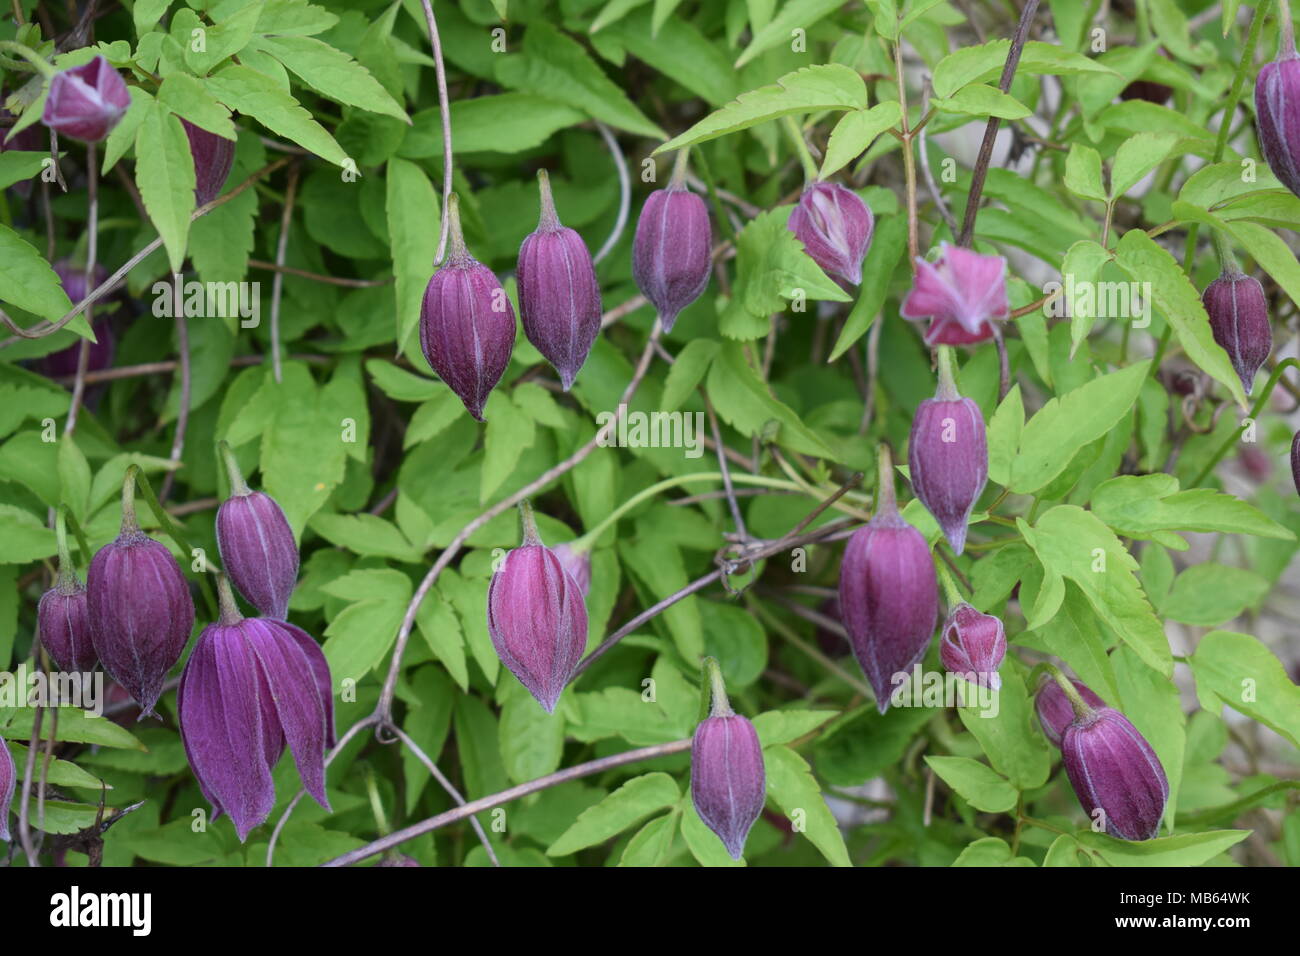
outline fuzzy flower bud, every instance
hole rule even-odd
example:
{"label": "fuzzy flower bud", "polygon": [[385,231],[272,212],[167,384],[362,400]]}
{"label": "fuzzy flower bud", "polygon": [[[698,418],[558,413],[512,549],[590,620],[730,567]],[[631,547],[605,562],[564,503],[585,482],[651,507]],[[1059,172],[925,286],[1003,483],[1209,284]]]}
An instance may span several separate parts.
{"label": "fuzzy flower bud", "polygon": [[545,169],[538,174],[541,193],[541,212],[538,229],[524,239],[520,249],[517,267],[518,291],[522,325],[528,339],[556,369],[566,392],[570,388],[600,331],[602,312],[600,290],[591,256],[579,233],[560,224]]}
{"label": "fuzzy flower bud", "polygon": [[[1063,732],[1074,719],[1074,712],[1070,701],[1058,683],[1052,679],[1045,679],[1036,696],[1035,705],[1040,723],[1045,735],[1055,746],[1060,747]],[[1106,706],[1103,699],[1080,681],[1073,679],[1072,684],[1086,703],[1093,708],[1102,708]]]}
{"label": "fuzzy flower bud", "polygon": [[1260,150],[1274,174],[1283,185],[1296,195],[1300,196],[1300,85],[1300,61],[1292,44],[1289,50],[1284,47],[1277,61],[1266,64],[1258,73],[1254,92],[1257,117],[1257,131]]}
{"label": "fuzzy flower bud", "polygon": [[195,195],[197,205],[202,206],[218,196],[233,165],[236,144],[235,140],[224,138],[182,119],[182,123],[189,141],[196,177]]}
{"label": "fuzzy flower bud", "polygon": [[490,637],[501,661],[531,693],[548,713],[553,712],[564,688],[572,678],[587,644],[587,615],[581,587],[565,570],[557,554],[542,544],[529,508],[523,505],[524,536],[521,546],[509,552],[493,575],[488,590],[487,614]]}
{"label": "fuzzy flower bud", "polygon": [[333,745],[332,689],[328,665],[316,641],[299,629],[281,621],[240,617],[224,576],[219,583],[222,608],[221,621],[204,628],[184,669],[178,692],[178,714],[186,755],[203,793],[213,807],[213,820],[224,812],[230,816],[241,841],[270,815],[276,799],[272,771],[288,745],[304,787],[323,808],[329,809],[324,780],[324,751]]}
{"label": "fuzzy flower bud", "polygon": [[577,584],[584,599],[588,596],[590,590],[591,572],[591,552],[587,550],[575,550],[570,543],[562,543],[555,546],[552,551],[564,569]]}
{"label": "fuzzy flower bud", "polygon": [[1272,337],[1265,294],[1260,281],[1233,269],[1227,269],[1207,287],[1202,297],[1215,341],[1226,351],[1246,393],[1250,395],[1257,372],[1272,350]]}
{"label": "fuzzy flower bud", "polygon": [[950,614],[942,629],[940,647],[941,662],[946,670],[971,682],[994,689],[1000,689],[1001,681],[998,671],[1006,653],[1007,643],[1003,623],[995,616],[979,612],[969,604],[961,603]]}
{"label": "fuzzy flower bud", "polygon": [[119,537],[99,550],[90,563],[87,576],[87,596],[93,646],[106,671],[126,689],[141,706],[141,717],[152,715],[168,670],[177,663],[189,638],[196,617],[191,594],[179,564],[164,545],[142,533],[133,511],[134,471],[128,470],[123,492],[123,515]]}
{"label": "fuzzy flower bud", "polygon": [[938,614],[938,586],[930,551],[924,537],[900,516],[894,499],[892,466],[887,448],[881,448],[877,500],[874,518],[849,538],[842,564],[839,585],[840,613],[858,661],[876,694],[878,710],[883,713],[889,708],[893,674],[909,671],[923,656],[934,630]]}
{"label": "fuzzy flower bud", "polygon": [[289,601],[296,584],[299,567],[299,555],[291,527],[278,503],[266,493],[250,491],[228,446],[223,441],[222,449],[230,476],[231,496],[219,506],[216,518],[216,535],[222,566],[240,593],[266,617],[283,620],[287,617]]}
{"label": "fuzzy flower bud", "polygon": [[985,421],[978,406],[973,400],[959,396],[953,381],[950,356],[946,348],[941,351],[939,384],[935,398],[922,401],[913,419],[908,450],[910,480],[916,495],[935,518],[956,553],[963,553],[970,515],[987,482],[988,458]]}
{"label": "fuzzy flower bud", "polygon": [[806,186],[788,221],[788,227],[802,243],[807,253],[827,274],[855,285],[860,285],[862,264],[870,243],[874,225],[872,211],[857,194],[840,184],[819,181]]}
{"label": "fuzzy flower bud", "polygon": [[457,395],[475,420],[484,421],[482,414],[489,395],[507,369],[515,339],[515,317],[509,298],[491,270],[470,255],[465,247],[460,227],[457,199],[453,194],[449,206],[451,251],[445,263],[432,277],[425,291],[420,319],[420,340],[423,353],[430,366]]}
{"label": "fuzzy flower bud", "polygon": [[98,142],[104,139],[117,124],[130,106],[131,100],[127,87],[120,75],[102,55],[86,64],[59,72],[51,79],[42,117],[44,124],[63,135],[86,142]]}
{"label": "fuzzy flower bud", "polygon": [[983,255],[945,242],[940,244],[940,255],[933,264],[918,257],[914,283],[902,305],[900,314],[907,319],[931,318],[931,322],[923,338],[928,346],[973,344],[990,339],[994,335],[993,320],[1004,320],[1010,315],[1006,287],[1006,260],[1003,256]]}
{"label": "fuzzy flower bud", "polygon": [[706,669],[713,684],[711,714],[697,725],[693,738],[691,756],[691,791],[693,804],[702,821],[717,835],[733,859],[741,858],[748,833],[762,812],[766,792],[765,769],[761,744],[754,726],[747,718],[734,713],[727,700],[716,662],[708,658]]}
{"label": "fuzzy flower bud", "polygon": [[1061,747],[1066,773],[1081,804],[1091,820],[1101,819],[1108,834],[1133,842],[1157,837],[1169,792],[1168,782],[1160,761],[1151,746],[1126,717],[1114,709],[1105,707],[1078,714],[1062,734]]}
{"label": "fuzzy flower bud", "polygon": [[685,183],[685,151],[680,151],[672,179],[666,188],[655,191],[646,199],[637,226],[633,248],[633,275],[638,288],[656,308],[664,331],[670,332],[679,313],[697,299],[707,287],[711,268],[711,232],[706,205],[700,197],[690,192]]}
{"label": "fuzzy flower bud", "polygon": [[59,670],[70,673],[83,673],[95,670],[97,655],[92,641],[86,588],[73,573],[60,573],[58,583],[41,597],[37,612],[38,632],[42,644]]}

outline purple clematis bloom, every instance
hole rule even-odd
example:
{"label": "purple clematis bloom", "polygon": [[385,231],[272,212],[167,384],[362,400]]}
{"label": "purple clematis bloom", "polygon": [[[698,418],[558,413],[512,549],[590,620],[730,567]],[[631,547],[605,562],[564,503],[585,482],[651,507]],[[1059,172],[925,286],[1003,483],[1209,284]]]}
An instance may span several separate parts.
{"label": "purple clematis bloom", "polygon": [[89,63],[57,73],[50,82],[42,118],[45,125],[64,135],[86,142],[98,142],[104,139],[117,124],[130,106],[131,100],[127,87],[120,75],[103,56],[98,56]]}
{"label": "purple clematis bloom", "polygon": [[858,286],[862,278],[862,264],[871,240],[874,224],[872,211],[857,194],[837,183],[815,182],[806,187],[788,221],[788,227],[802,243],[807,253],[827,274]]}
{"label": "purple clematis bloom", "polygon": [[946,671],[983,686],[999,690],[1001,683],[998,671],[1006,654],[1007,644],[1003,623],[995,616],[979,612],[972,606],[963,602],[953,609],[941,631],[940,648],[941,661]]}
{"label": "purple clematis bloom", "polygon": [[992,338],[994,332],[993,321],[1006,319],[1009,315],[1006,285],[1006,262],[1005,257],[984,255],[946,243],[941,243],[939,257],[932,264],[919,257],[913,286],[902,304],[901,315],[909,319],[931,318],[931,323],[924,336],[927,346],[972,344]]}

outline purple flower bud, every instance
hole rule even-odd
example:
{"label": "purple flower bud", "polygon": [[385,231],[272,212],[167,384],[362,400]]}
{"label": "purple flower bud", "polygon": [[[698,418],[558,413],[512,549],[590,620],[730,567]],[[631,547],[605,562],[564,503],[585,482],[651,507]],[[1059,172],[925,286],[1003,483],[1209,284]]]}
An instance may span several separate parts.
{"label": "purple flower bud", "polygon": [[908,454],[910,479],[915,494],[935,518],[956,553],[963,553],[971,511],[987,483],[988,459],[985,422],[978,406],[972,399],[960,397],[953,383],[949,361],[946,355],[941,361],[940,383],[935,398],[922,401],[915,415],[910,434]]}
{"label": "purple flower bud", "polygon": [[1165,104],[1173,94],[1173,88],[1155,81],[1137,80],[1130,83],[1122,89],[1119,95],[1121,100],[1127,101],[1136,99],[1143,100],[1160,105]]}
{"label": "purple flower bud", "polygon": [[1300,197],[1300,60],[1293,49],[1283,52],[1278,60],[1267,64],[1258,73],[1255,88],[1255,102],[1257,114],[1257,130],[1260,150],[1274,174],[1286,188]]}
{"label": "purple flower bud", "polygon": [[1298,494],[1300,494],[1300,431],[1293,438],[1290,457],[1292,476]]}
{"label": "purple flower bud", "polygon": [[[1074,719],[1073,707],[1062,688],[1054,679],[1049,678],[1044,680],[1036,696],[1035,705],[1040,723],[1045,735],[1055,746],[1059,747],[1064,731]],[[1106,706],[1105,701],[1079,680],[1072,680],[1073,685],[1087,704],[1094,708],[1102,708]]]}
{"label": "purple flower bud", "polygon": [[564,390],[569,389],[600,331],[602,312],[600,290],[591,256],[580,235],[560,223],[554,204],[546,171],[541,169],[539,176],[541,195],[541,213],[538,229],[524,239],[520,249],[517,267],[518,292],[522,324],[527,338],[559,372]]}
{"label": "purple flower bud", "polygon": [[788,227],[802,243],[808,255],[829,275],[840,278],[853,285],[860,285],[862,263],[870,243],[874,225],[872,211],[857,194],[840,184],[818,181],[806,186],[788,221]]}
{"label": "purple flower bud", "polygon": [[490,269],[472,257],[465,248],[460,226],[457,200],[454,194],[449,205],[451,251],[445,263],[432,277],[425,291],[420,319],[420,340],[423,353],[430,366],[460,398],[471,415],[480,422],[489,395],[508,367],[515,339],[515,316],[509,298]]}
{"label": "purple flower bud", "polygon": [[[165,546],[140,531],[127,492],[120,535],[96,553],[89,567],[87,577],[88,607],[94,648],[107,673],[120,683],[141,706],[141,717],[152,715],[168,670],[178,662],[193,628],[195,613],[189,588],[179,565]],[[127,477],[128,485],[133,488],[133,478]]]}
{"label": "purple flower bud", "polygon": [[938,614],[937,580],[930,552],[924,537],[901,517],[895,503],[888,450],[882,448],[875,515],[867,525],[857,530],[848,541],[840,572],[839,595],[841,614],[856,657],[875,692],[878,710],[883,714],[889,708],[893,675],[909,671],[923,656],[934,630]]}
{"label": "purple flower bud", "polygon": [[[99,371],[111,366],[115,350],[115,341],[108,316],[96,316],[92,326],[96,341],[90,345],[87,358],[87,372]],[[76,375],[81,344],[79,340],[68,347],[46,355],[41,361],[40,368],[49,377],[58,378]],[[69,298],[74,303],[78,303],[87,296],[88,290],[84,267],[78,267],[68,259],[62,259],[51,264]],[[97,265],[92,278],[96,287],[107,278],[107,271]]]}
{"label": "purple flower bud", "polygon": [[591,550],[576,550],[568,543],[562,543],[551,549],[563,568],[577,584],[584,599],[588,596],[590,590],[591,572]]}
{"label": "purple flower bud", "polygon": [[1166,775],[1155,752],[1129,720],[1116,710],[1104,707],[1077,717],[1064,731],[1061,743],[1063,760],[1069,780],[1085,812],[1095,821],[1101,812],[1106,833],[1133,842],[1157,837],[1169,792]]}
{"label": "purple flower bud", "polygon": [[182,123],[189,141],[196,177],[195,197],[197,205],[201,206],[217,197],[233,165],[236,142],[217,135],[197,126],[182,118]]}
{"label": "purple flower bud", "polygon": [[263,492],[250,492],[245,484],[242,491],[232,490],[232,496],[222,503],[216,516],[216,534],[222,565],[239,592],[266,617],[283,620],[287,617],[289,601],[296,584],[299,567],[299,554],[291,528],[282,510],[273,498]]}
{"label": "purple flower bud", "polygon": [[945,242],[940,244],[940,255],[933,264],[918,257],[914,283],[902,305],[900,314],[907,319],[932,318],[924,338],[927,346],[973,344],[991,338],[994,332],[992,321],[1005,319],[1010,315],[1006,287],[1006,259],[1001,256],[986,256]]}
{"label": "purple flower bud", "polygon": [[694,734],[691,755],[691,791],[693,803],[700,818],[719,838],[733,859],[740,859],[749,830],[761,814],[765,800],[765,770],[761,744],[753,724],[743,716],[728,713],[709,717],[699,723]]}
{"label": "purple flower bud", "polygon": [[131,100],[126,84],[103,56],[98,56],[89,63],[57,73],[50,82],[42,119],[45,125],[64,135],[86,142],[98,142],[104,139],[117,124],[130,106]]}
{"label": "purple flower bud", "polygon": [[291,625],[262,618],[241,619],[227,584],[222,578],[222,620],[204,628],[184,669],[178,693],[178,713],[186,755],[203,793],[214,808],[213,820],[224,812],[230,816],[241,841],[268,817],[276,801],[272,772],[288,744],[304,787],[323,808],[330,809],[325,790],[324,757],[334,738],[328,664],[315,640]]}
{"label": "purple flower bud", "polygon": [[1226,351],[1246,393],[1250,395],[1257,372],[1272,350],[1272,338],[1265,293],[1259,280],[1228,268],[1207,287],[1202,297],[1215,341]]}
{"label": "purple flower bud", "polygon": [[548,713],[553,712],[561,693],[572,678],[587,644],[587,615],[581,587],[566,571],[556,554],[541,543],[529,511],[525,510],[522,546],[509,552],[493,575],[488,589],[487,612],[489,635],[501,661],[531,693]]}
{"label": "purple flower bud", "polygon": [[11,838],[8,821],[10,806],[14,795],[16,780],[16,768],[5,738],[0,737],[0,841],[9,842]]}
{"label": "purple flower bud", "polygon": [[93,671],[97,663],[97,657],[92,639],[86,588],[73,572],[61,570],[55,587],[47,591],[40,599],[37,612],[38,632],[42,644],[59,670],[70,673]]}
{"label": "purple flower bud", "polygon": [[998,671],[1006,653],[1007,645],[1003,623],[995,616],[982,613],[963,601],[952,611],[942,629],[940,647],[941,662],[946,670],[974,683],[999,690],[1001,683]]}
{"label": "purple flower bud", "polygon": [[706,205],[700,197],[690,192],[685,183],[685,153],[679,153],[672,180],[666,188],[652,192],[645,202],[637,226],[633,248],[633,275],[638,288],[655,307],[664,331],[670,332],[679,313],[697,299],[707,287],[711,268],[711,230]]}

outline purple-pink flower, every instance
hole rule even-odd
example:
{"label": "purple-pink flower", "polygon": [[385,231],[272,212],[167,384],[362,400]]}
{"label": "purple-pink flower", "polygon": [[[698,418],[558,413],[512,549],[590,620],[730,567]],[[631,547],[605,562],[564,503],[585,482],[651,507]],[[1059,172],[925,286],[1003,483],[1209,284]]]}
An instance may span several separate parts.
{"label": "purple-pink flower", "polygon": [[993,321],[1006,319],[1010,312],[1006,289],[1006,260],[1003,256],[981,254],[942,242],[939,256],[933,264],[918,257],[914,284],[901,306],[901,316],[910,319],[932,319],[924,337],[927,345],[966,345],[988,340],[994,333]]}
{"label": "purple-pink flower", "polygon": [[103,56],[98,56],[87,64],[57,73],[51,80],[42,118],[45,125],[64,135],[86,142],[98,142],[104,139],[117,124],[130,106],[131,100],[127,87],[120,75]]}
{"label": "purple-pink flower", "polygon": [[1169,792],[1167,777],[1153,748],[1124,715],[1114,709],[1103,707],[1075,717],[1062,736],[1061,747],[1067,775],[1082,807],[1091,819],[1100,822],[1109,835],[1132,841],[1148,840],[1157,837]]}
{"label": "purple-pink flower", "polygon": [[998,671],[1006,654],[1007,644],[1003,623],[995,616],[982,613],[963,601],[952,611],[942,629],[940,643],[940,657],[945,670],[982,686],[999,689],[1001,682]]}
{"label": "purple-pink flower", "polygon": [[871,240],[874,224],[872,211],[857,194],[840,184],[818,181],[806,187],[788,221],[788,227],[802,243],[807,253],[827,274],[858,286],[862,278],[862,264]]}

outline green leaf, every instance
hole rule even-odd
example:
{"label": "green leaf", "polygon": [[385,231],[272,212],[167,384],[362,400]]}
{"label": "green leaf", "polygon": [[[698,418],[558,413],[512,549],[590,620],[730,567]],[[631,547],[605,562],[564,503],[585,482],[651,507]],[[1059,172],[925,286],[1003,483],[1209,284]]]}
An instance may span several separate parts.
{"label": "green leaf", "polygon": [[1145,176],[1173,153],[1179,138],[1174,133],[1139,133],[1119,145],[1112,165],[1110,194],[1112,199],[1123,196]]}
{"label": "green leaf", "polygon": [[684,133],[656,149],[654,155],[712,139],[790,114],[816,112],[824,110],[864,110],[868,106],[866,87],[861,77],[854,70],[839,64],[823,64],[804,68],[781,77],[773,84],[742,94],[735,100],[701,120]]}
{"label": "green leaf", "polygon": [[674,811],[650,821],[629,841],[619,862],[618,866],[650,867],[666,865],[669,861],[680,815],[680,804]]}
{"label": "green leaf", "polygon": [[23,564],[52,556],[58,551],[54,532],[28,511],[12,505],[0,504],[0,564]]}
{"label": "green leaf", "polygon": [[1100,280],[1104,266],[1111,258],[1111,252],[1092,240],[1082,240],[1073,244],[1067,252],[1061,269],[1063,281],[1064,302],[1071,317],[1071,357],[1092,329],[1095,321],[1099,316],[1114,317],[1113,312],[1120,311],[1102,307]]}
{"label": "green leaf", "polygon": [[61,490],[60,498],[62,503],[67,505],[78,522],[85,524],[88,517],[90,492],[92,480],[90,466],[72,434],[65,431],[59,442],[57,459]]}
{"label": "green leaf", "polygon": [[778,45],[788,43],[794,28],[809,30],[819,21],[843,5],[839,0],[788,0],[780,6],[779,12],[762,29],[758,29],[743,53],[734,64],[737,71],[760,54]]}
{"label": "green leaf", "polygon": [[350,550],[359,555],[391,558],[401,561],[415,562],[420,560],[421,552],[411,544],[393,524],[379,517],[365,513],[347,515],[319,513],[311,520],[310,527],[332,543]]}
{"label": "green leaf", "polygon": [[892,216],[878,222],[863,265],[862,274],[863,281],[856,301],[827,360],[833,363],[868,331],[880,314],[888,295],[893,275],[906,250],[906,217]]}
{"label": "green leaf", "polygon": [[669,412],[678,410],[698,386],[721,347],[720,343],[713,339],[694,339],[679,352],[673,365],[669,370],[661,402],[662,409]]}
{"label": "green leaf", "polygon": [[266,0],[256,23],[256,32],[265,35],[309,35],[326,31],[338,24],[340,18],[323,7],[308,3],[303,0]]}
{"label": "green leaf", "polygon": [[231,140],[236,139],[236,132],[228,109],[217,103],[199,81],[186,73],[173,73],[166,77],[158,90],[157,101],[173,112],[194,124],[218,136]]}
{"label": "green leaf", "polygon": [[752,722],[764,747],[789,743],[807,735],[838,715],[838,712],[829,710],[792,710],[768,711],[755,717]]}
{"label": "green leaf", "polygon": [[1006,812],[1015,807],[1019,792],[1003,777],[987,766],[970,758],[946,756],[928,756],[924,759],[934,772],[977,810],[996,813]]}
{"label": "green leaf", "polygon": [[[393,156],[387,164],[385,209],[396,281],[397,313],[397,341],[399,349],[403,349],[418,323],[424,292],[432,276],[441,223],[438,197],[426,174],[416,163]],[[376,365],[397,371],[393,366],[371,359],[366,366],[373,373]]]}
{"label": "green leaf", "polygon": [[1011,460],[1009,488],[1016,492],[1031,493],[1039,490],[1063,471],[1077,451],[1107,434],[1133,406],[1149,370],[1149,362],[1140,362],[1109,374],[1100,376],[1060,397],[1049,400],[1025,425],[1020,435],[1018,454]]}
{"label": "green leaf", "polygon": [[1120,240],[1115,249],[1116,263],[1128,273],[1133,281],[1149,284],[1151,297],[1175,331],[1187,356],[1205,372],[1225,386],[1241,407],[1246,408],[1247,404],[1240,380],[1222,347],[1214,341],[1200,295],[1172,256],[1141,229],[1130,229]]}
{"label": "green leaf", "polygon": [[747,437],[762,434],[770,421],[779,423],[776,442],[794,451],[832,460],[834,455],[821,439],[804,424],[795,412],[772,396],[766,385],[746,362],[742,348],[738,344],[730,343],[722,348],[710,369],[706,387],[720,417]]}
{"label": "green leaf", "polygon": [[605,841],[653,813],[676,804],[680,796],[676,781],[666,773],[654,772],[635,777],[611,793],[599,803],[584,811],[567,831],[546,850],[548,856],[564,856]]}
{"label": "green leaf", "polygon": [[332,619],[324,632],[325,639],[322,649],[329,666],[336,693],[340,693],[347,689],[345,682],[359,683],[382,659],[395,640],[406,610],[405,602],[385,598],[358,602],[350,605]]}
{"label": "green leaf", "polygon": [[820,173],[820,178],[825,179],[856,159],[873,143],[878,136],[900,121],[901,111],[897,102],[891,99],[868,110],[857,109],[844,114],[836,125],[830,136]]}
{"label": "green leaf", "polygon": [[48,263],[31,244],[5,224],[0,223],[0,300],[50,321],[55,321],[71,310],[72,305],[57,276]]}
{"label": "green leaf", "polygon": [[[60,787],[70,787],[100,791],[113,789],[110,785],[72,762],[58,758],[52,758],[43,772],[40,765],[45,759],[44,753],[38,749],[36,772],[37,779],[41,779],[42,773],[47,784]],[[19,781],[25,777],[26,759],[28,748],[14,740],[8,746]]]}
{"label": "green leaf", "polygon": [[972,84],[959,90],[950,97],[935,99],[931,103],[939,109],[946,112],[982,116],[993,116],[1013,120],[1031,115],[1032,111],[1013,97],[995,88],[982,84]]}
{"label": "green leaf", "polygon": [[[109,720],[94,715],[78,707],[62,706],[57,708],[57,728],[55,739],[62,742],[91,744],[103,747],[144,750],[145,746],[131,732]],[[19,741],[30,741],[34,722],[35,708],[25,707],[15,712],[8,724],[0,728],[0,736]],[[48,735],[54,719],[50,709],[45,708],[41,734]],[[6,675],[8,680],[13,681],[13,675]]]}
{"label": "green leaf", "polygon": [[528,92],[541,91],[548,97],[581,110],[593,118],[637,135],[662,138],[664,132],[640,110],[591,58],[580,44],[542,19],[530,21],[524,38],[523,51],[503,57],[497,68],[498,80],[505,86]]}
{"label": "green leaf", "polygon": [[812,774],[808,764],[799,754],[785,746],[774,746],[764,749],[764,756],[768,795],[796,825],[796,832],[802,832],[834,867],[852,867],[842,834],[822,795],[819,784]]}
{"label": "green leaf", "polygon": [[562,712],[548,714],[518,681],[511,680],[507,682],[498,728],[502,762],[512,782],[520,783],[546,776],[560,767],[563,753],[565,736],[565,719]]}
{"label": "green leaf", "polygon": [[283,136],[332,163],[341,166],[349,159],[336,141],[295,99],[264,74],[240,65],[228,65],[204,81],[211,93],[221,102],[234,111],[251,116],[276,134]]}
{"label": "green leaf", "polygon": [[1027,858],[1014,856],[1009,845],[1002,838],[988,837],[974,841],[964,848],[952,865],[956,867],[1026,866],[1033,866],[1033,861]]}
{"label": "green leaf", "polygon": [[[212,27],[201,26],[192,29],[201,29],[204,40],[203,50],[196,50],[191,38],[191,29],[186,22],[194,23],[198,21],[189,10],[182,9],[174,15],[171,24],[173,36],[183,49],[185,62],[196,74],[206,74],[223,61],[244,49],[252,38],[260,12],[260,4],[255,3],[233,11],[227,16],[221,16]],[[190,14],[187,19],[181,14]]]}
{"label": "green leaf", "polygon": [[1047,742],[1040,732],[1034,708],[1026,689],[1023,676],[1016,667],[1005,665],[1001,669],[1002,685],[999,691],[981,690],[990,695],[988,706],[973,705],[958,707],[958,713],[963,724],[976,738],[995,769],[1008,778],[1013,786],[1020,790],[1034,789],[1046,782],[1050,769],[1050,759]]}
{"label": "green leaf", "polygon": [[1102,833],[1082,831],[1074,836],[1080,845],[1099,854],[1106,863],[1113,866],[1174,867],[1199,866],[1213,859],[1250,835],[1250,830],[1224,830],[1199,833],[1191,833],[1136,842],[1118,839]]}
{"label": "green leaf", "polygon": [[259,47],[274,57],[316,91],[337,102],[396,118],[407,123],[411,122],[400,103],[393,99],[367,69],[347,54],[317,39],[300,36],[263,37],[259,41]]}
{"label": "green leaf", "polygon": [[[404,450],[411,448],[438,435],[464,414],[464,407],[457,396],[448,389],[442,389],[432,398],[422,403],[412,416],[406,430],[403,443]],[[386,363],[378,363],[387,368],[396,368]]]}
{"label": "green leaf", "polygon": [[455,396],[447,388],[436,380],[403,369],[387,361],[376,359],[368,359],[365,366],[376,386],[392,399],[409,402],[440,401],[447,395]]}
{"label": "green leaf", "polygon": [[1100,156],[1096,150],[1086,145],[1077,142],[1072,144],[1066,159],[1064,182],[1065,187],[1080,197],[1104,202],[1108,200],[1108,195],[1102,180],[1102,169]]}
{"label": "green leaf", "polygon": [[[619,551],[625,568],[641,582],[649,595],[670,595],[690,583],[680,551],[668,535],[656,532],[649,532],[645,523],[638,523],[639,538],[634,542],[620,541]],[[688,661],[698,661],[704,652],[704,632],[697,598],[689,596],[669,607],[661,616],[681,656]]]}
{"label": "green leaf", "polygon": [[1291,681],[1281,663],[1264,644],[1249,635],[1223,631],[1213,631],[1202,638],[1190,662],[1197,682],[1197,691],[1203,700],[1212,700],[1211,693],[1237,711],[1268,726],[1300,748],[1300,687]]}
{"label": "green leaf", "polygon": [[4,189],[19,182],[31,179],[44,169],[50,157],[47,152],[37,151],[27,151],[8,149],[0,153],[0,189]]}
{"label": "green leaf", "polygon": [[1137,563],[1110,529],[1094,515],[1076,506],[1062,505],[1051,509],[1041,516],[1027,539],[1050,574],[1067,578],[1077,584],[1097,614],[1109,628],[1135,650],[1145,663],[1166,677],[1172,674],[1172,657],[1164,631],[1136,580]]}
{"label": "green leaf", "polygon": [[1012,463],[1019,446],[1024,426],[1024,409],[1019,386],[1016,382],[998,406],[989,422],[987,430],[987,440],[989,460],[989,479],[1004,486],[1010,483]]}
{"label": "green leaf", "polygon": [[744,867],[746,864],[743,857],[739,860],[733,860],[718,837],[700,818],[691,801],[683,799],[682,803],[681,832],[684,840],[695,859],[704,867]]}
{"label": "green leaf", "polygon": [[1168,595],[1159,605],[1160,613],[1165,617],[1195,626],[1212,627],[1221,625],[1239,616],[1245,609],[1257,606],[1269,591],[1270,582],[1259,574],[1246,569],[1209,562],[1190,567],[1176,577]]}
{"label": "green leaf", "polygon": [[1165,820],[1172,832],[1182,781],[1186,740],[1186,719],[1181,706],[1178,688],[1174,681],[1146,666],[1129,647],[1119,647],[1111,657],[1119,693],[1115,706],[1130,720],[1155,751],[1168,780],[1169,794],[1165,809]]}
{"label": "green leaf", "polygon": [[[571,106],[528,92],[509,92],[453,102],[451,106],[452,142],[455,153],[486,152],[515,153],[533,149],[543,144],[556,132],[577,125],[583,121],[585,114]],[[409,157],[442,154],[440,118],[437,109],[419,113],[414,119],[417,130],[427,126],[431,150],[412,150],[412,135],[403,143],[402,154]]]}
{"label": "green leaf", "polygon": [[484,411],[486,422],[483,460],[480,475],[479,503],[486,503],[514,471],[524,451],[532,447],[536,439],[536,425],[532,418],[512,403],[509,397],[498,389],[491,393]]}
{"label": "green leaf", "polygon": [[1247,534],[1267,538],[1295,540],[1293,532],[1273,520],[1248,503],[1233,496],[1210,489],[1191,489],[1179,492],[1177,478],[1164,474],[1122,475],[1105,482],[1094,490],[1090,504],[1091,510],[1118,533],[1126,537],[1148,539],[1156,537],[1159,532],[1173,530],[1204,533],[1217,532]]}
{"label": "green leaf", "polygon": [[151,220],[163,239],[172,272],[179,272],[185,258],[191,217],[195,207],[195,172],[188,139],[180,122],[161,102],[155,102],[142,119],[136,138],[136,183]]}

